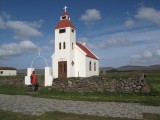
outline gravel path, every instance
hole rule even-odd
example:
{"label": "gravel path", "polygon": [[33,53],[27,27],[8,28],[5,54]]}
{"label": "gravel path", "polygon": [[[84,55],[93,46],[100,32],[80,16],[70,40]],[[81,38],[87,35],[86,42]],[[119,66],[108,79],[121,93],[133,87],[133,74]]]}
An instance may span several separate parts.
{"label": "gravel path", "polygon": [[20,112],[25,114],[40,115],[50,111],[56,111],[68,113],[83,114],[101,116],[106,116],[123,118],[142,119],[143,117],[143,113],[149,113],[156,114],[160,114],[160,106],[147,106],[141,105],[137,103],[127,103],[107,102],[93,102],[81,101],[61,100],[50,99],[42,98],[37,98],[29,96],[21,95],[6,95],[0,94],[0,109],[5,110],[7,110],[15,112]]}

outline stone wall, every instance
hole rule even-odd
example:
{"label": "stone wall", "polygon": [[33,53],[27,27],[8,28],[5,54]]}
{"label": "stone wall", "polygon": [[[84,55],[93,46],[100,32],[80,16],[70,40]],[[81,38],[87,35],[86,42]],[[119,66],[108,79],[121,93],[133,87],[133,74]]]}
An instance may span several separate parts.
{"label": "stone wall", "polygon": [[125,79],[123,78],[115,79],[101,78],[95,77],[92,77],[88,78],[77,78],[59,79],[54,79],[53,82],[53,86],[51,86],[55,89],[63,91],[76,92],[104,92],[109,91],[114,92],[112,91],[125,92],[141,92],[146,93],[150,92],[150,90],[145,79],[143,78],[136,79],[130,78]]}
{"label": "stone wall", "polygon": [[22,76],[20,77],[0,77],[0,85],[13,85],[24,86],[24,77]]}

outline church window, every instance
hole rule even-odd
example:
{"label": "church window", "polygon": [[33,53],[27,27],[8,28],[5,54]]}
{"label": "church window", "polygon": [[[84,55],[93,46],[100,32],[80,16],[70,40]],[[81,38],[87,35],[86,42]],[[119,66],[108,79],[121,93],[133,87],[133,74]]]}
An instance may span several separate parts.
{"label": "church window", "polygon": [[66,47],[65,42],[63,42],[63,49],[67,48]]}
{"label": "church window", "polygon": [[72,51],[73,49],[73,41],[72,43]]}
{"label": "church window", "polygon": [[72,61],[71,63],[73,67],[74,63],[74,62]]}
{"label": "church window", "polygon": [[96,71],[96,62],[94,62],[94,71]]}
{"label": "church window", "polygon": [[70,30],[74,33],[74,29]]}
{"label": "church window", "polygon": [[66,31],[66,29],[61,29],[60,28],[59,33],[65,33]]}
{"label": "church window", "polygon": [[1,71],[0,74],[3,74],[3,71]]}
{"label": "church window", "polygon": [[89,69],[91,72],[91,60],[89,63]]}
{"label": "church window", "polygon": [[61,49],[61,43],[59,43],[59,49]]}
{"label": "church window", "polygon": [[66,16],[63,16],[62,18],[63,20],[66,19]]}

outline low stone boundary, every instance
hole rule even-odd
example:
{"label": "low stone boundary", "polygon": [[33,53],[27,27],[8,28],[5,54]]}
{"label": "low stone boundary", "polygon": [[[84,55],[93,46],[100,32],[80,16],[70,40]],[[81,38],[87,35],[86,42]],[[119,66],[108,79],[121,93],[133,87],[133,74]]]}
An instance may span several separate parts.
{"label": "low stone boundary", "polygon": [[9,79],[7,80],[0,80],[0,85],[11,85],[24,86],[24,80],[22,79]]}
{"label": "low stone boundary", "polygon": [[55,89],[62,91],[77,92],[104,92],[108,91],[115,92],[113,91],[124,92],[138,92],[149,93],[150,91],[150,90],[145,79],[143,78],[136,79],[132,78],[123,78],[113,79],[105,78],[91,77],[89,78],[75,78],[59,79],[55,79],[54,78],[52,87]]}

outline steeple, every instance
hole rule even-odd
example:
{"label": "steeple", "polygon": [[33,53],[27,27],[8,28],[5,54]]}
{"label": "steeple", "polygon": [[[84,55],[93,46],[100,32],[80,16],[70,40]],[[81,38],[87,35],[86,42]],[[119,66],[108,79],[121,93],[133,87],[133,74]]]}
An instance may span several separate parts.
{"label": "steeple", "polygon": [[67,12],[67,8],[69,8],[65,6],[63,9],[64,9],[64,11],[60,17],[60,20],[58,24],[55,29],[65,28],[66,27],[70,27],[74,29],[75,29],[73,25],[70,20],[69,14]]}

